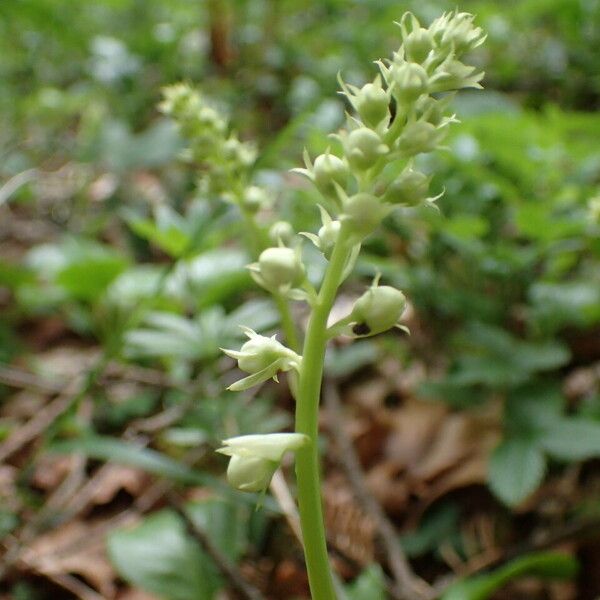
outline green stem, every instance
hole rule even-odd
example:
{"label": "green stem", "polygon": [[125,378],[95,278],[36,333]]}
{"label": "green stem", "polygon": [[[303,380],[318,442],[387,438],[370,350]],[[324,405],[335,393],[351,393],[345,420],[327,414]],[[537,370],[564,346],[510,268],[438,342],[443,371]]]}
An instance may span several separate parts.
{"label": "green stem", "polygon": [[296,431],[307,435],[312,443],[296,452],[297,492],[305,555],[311,592],[314,600],[335,600],[336,597],[329,565],[322,509],[320,482],[320,464],[318,446],[318,411],[325,353],[328,338],[327,333],[327,321],[341,281],[343,270],[349,254],[350,248],[346,240],[346,232],[343,226],[332,255],[316,302],[311,313],[304,344],[302,364],[299,378],[296,411]]}

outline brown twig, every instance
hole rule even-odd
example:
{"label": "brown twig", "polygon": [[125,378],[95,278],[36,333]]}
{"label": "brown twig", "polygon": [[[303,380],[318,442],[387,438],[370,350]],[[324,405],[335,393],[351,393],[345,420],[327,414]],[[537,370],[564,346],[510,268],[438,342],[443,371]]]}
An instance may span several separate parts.
{"label": "brown twig", "polygon": [[80,396],[77,390],[81,388],[81,384],[82,378],[76,378],[67,385],[63,387],[63,391],[53,400],[38,412],[26,423],[17,429],[5,442],[0,445],[0,463],[29,443],[46,430],[49,425],[62,414],[67,411]]}
{"label": "brown twig", "polygon": [[261,592],[244,578],[235,564],[230,561],[215,545],[203,529],[196,524],[190,517],[181,501],[178,497],[171,493],[167,495],[167,501],[170,506],[178,515],[184,523],[188,532],[198,543],[214,561],[218,568],[229,581],[232,587],[246,600],[266,600]]}
{"label": "brown twig", "polygon": [[354,448],[344,429],[341,425],[343,419],[338,392],[334,385],[330,382],[325,385],[324,391],[326,404],[332,423],[337,424],[329,429],[338,449],[338,458],[359,503],[364,511],[373,521],[386,552],[389,566],[395,580],[400,596],[409,600],[424,600],[432,597],[432,588],[427,582],[416,575],[413,571],[398,540],[394,527],[385,514],[382,508],[369,491],[367,487],[363,472]]}

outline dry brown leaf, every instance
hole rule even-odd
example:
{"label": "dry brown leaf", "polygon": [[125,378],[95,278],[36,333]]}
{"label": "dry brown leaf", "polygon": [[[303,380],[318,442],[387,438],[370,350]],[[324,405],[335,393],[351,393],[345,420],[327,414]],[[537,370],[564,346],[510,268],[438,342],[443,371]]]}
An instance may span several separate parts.
{"label": "dry brown leaf", "polygon": [[116,600],[160,600],[159,598],[139,589],[127,589],[117,595]]}
{"label": "dry brown leaf", "polygon": [[25,420],[30,418],[38,412],[45,404],[47,400],[45,395],[28,390],[23,390],[13,394],[5,401],[3,401],[0,412],[0,416],[10,419],[21,420]]}
{"label": "dry brown leaf", "polygon": [[53,491],[59,485],[72,470],[78,462],[78,458],[73,455],[61,455],[43,454],[36,462],[32,480],[32,484],[40,489]]}
{"label": "dry brown leaf", "polygon": [[49,576],[68,574],[80,576],[102,595],[106,598],[114,598],[116,591],[114,582],[115,573],[106,556],[104,549],[104,536],[90,536],[90,531],[92,526],[91,522],[73,521],[39,537],[28,547],[24,551],[21,556],[21,561],[28,566],[39,573]]}
{"label": "dry brown leaf", "polygon": [[374,550],[375,530],[373,522],[361,509],[356,502],[353,494],[343,478],[335,476],[329,478],[324,486],[324,508],[326,527],[328,534],[336,548],[359,564],[365,566],[373,562],[374,558]]}
{"label": "dry brown leaf", "polygon": [[105,504],[111,501],[119,491],[123,490],[134,497],[141,492],[149,480],[147,474],[140,470],[123,465],[113,464],[106,464],[98,474],[94,492],[90,499],[93,504]]}

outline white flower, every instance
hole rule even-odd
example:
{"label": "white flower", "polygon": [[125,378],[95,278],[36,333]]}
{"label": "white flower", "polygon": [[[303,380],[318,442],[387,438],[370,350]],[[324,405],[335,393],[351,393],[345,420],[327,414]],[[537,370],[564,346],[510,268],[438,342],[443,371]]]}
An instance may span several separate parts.
{"label": "white flower", "polygon": [[241,327],[249,339],[238,351],[226,349],[222,349],[225,354],[237,360],[240,369],[251,375],[230,385],[228,389],[234,391],[241,391],[272,378],[277,382],[277,374],[280,370],[285,372],[294,369],[299,370],[301,362],[301,357],[293,351],[277,341],[275,336],[267,337],[258,334],[250,328]]}
{"label": "white flower", "polygon": [[279,466],[284,454],[289,451],[295,451],[309,444],[309,439],[306,435],[297,433],[274,433],[259,435],[247,435],[231,438],[223,441],[224,446],[216,451],[231,457],[227,472],[228,480],[232,486],[242,491],[253,492],[262,492],[267,488],[275,471]]}

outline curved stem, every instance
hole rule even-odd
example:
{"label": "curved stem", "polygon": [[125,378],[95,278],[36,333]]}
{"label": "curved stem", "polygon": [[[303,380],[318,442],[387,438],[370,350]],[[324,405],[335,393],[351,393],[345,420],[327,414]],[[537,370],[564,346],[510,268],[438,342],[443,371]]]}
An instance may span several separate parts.
{"label": "curved stem", "polygon": [[329,565],[322,509],[320,482],[320,466],[318,446],[318,411],[326,346],[328,340],[327,329],[327,322],[342,276],[351,247],[347,242],[345,229],[343,225],[330,260],[318,297],[311,314],[304,344],[303,356],[298,385],[296,413],[296,431],[307,435],[311,440],[311,444],[296,453],[297,492],[305,555],[311,591],[314,600],[335,600],[336,597]]}

